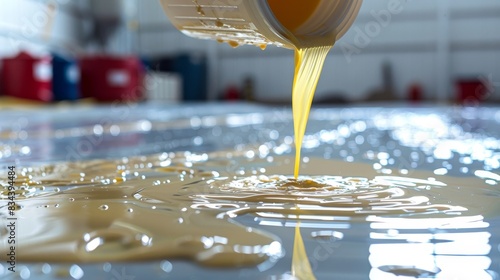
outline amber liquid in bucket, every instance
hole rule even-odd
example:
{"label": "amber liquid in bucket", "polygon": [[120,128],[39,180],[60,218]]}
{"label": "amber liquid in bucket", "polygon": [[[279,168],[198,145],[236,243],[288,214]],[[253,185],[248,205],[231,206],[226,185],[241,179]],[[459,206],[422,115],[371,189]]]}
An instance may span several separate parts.
{"label": "amber liquid in bucket", "polygon": [[315,11],[319,5],[321,1],[319,0],[306,0],[308,1],[300,0],[268,0],[268,3],[272,10],[275,16],[282,25],[292,32],[296,31],[297,28],[307,21],[310,17]]}

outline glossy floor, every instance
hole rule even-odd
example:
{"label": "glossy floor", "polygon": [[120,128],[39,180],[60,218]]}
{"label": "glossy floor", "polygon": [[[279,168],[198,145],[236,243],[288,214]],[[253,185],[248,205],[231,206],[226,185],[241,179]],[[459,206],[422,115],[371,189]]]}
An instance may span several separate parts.
{"label": "glossy floor", "polygon": [[[84,258],[60,264],[55,254],[50,262],[19,265],[17,275],[10,274],[3,263],[0,269],[4,276],[38,279],[58,277],[73,279],[129,279],[148,278],[195,279],[205,277],[228,279],[286,279],[291,273],[294,232],[299,222],[308,258],[317,279],[328,279],[337,276],[347,279],[390,279],[398,276],[445,279],[497,279],[499,271],[500,210],[496,202],[500,197],[498,168],[500,164],[500,112],[491,108],[388,108],[317,109],[313,111],[304,144],[303,175],[299,184],[290,179],[293,172],[293,131],[290,111],[243,105],[219,105],[183,108],[125,105],[112,108],[42,111],[30,111],[30,118],[24,113],[3,113],[5,121],[1,123],[1,160],[4,165],[15,163],[27,183],[19,214],[42,223],[48,230],[68,227],[78,215],[62,214],[65,207],[90,207],[87,218],[113,216],[118,207],[120,217],[134,224],[134,215],[162,219],[152,208],[171,207],[178,225],[209,209],[218,219],[236,221],[245,227],[232,224],[231,230],[253,228],[261,239],[239,249],[249,255],[248,246],[267,245],[264,256],[267,261],[251,258],[251,265],[244,268],[209,268],[195,264],[205,259],[194,258],[195,262],[176,260],[171,252],[134,265],[112,262],[121,259],[111,254],[90,265]],[[113,236],[112,228],[102,224],[110,232],[71,238],[68,242],[79,241],[84,255],[99,250],[100,243],[92,240],[120,240],[105,249],[114,249],[127,259],[122,250],[130,252],[130,259],[138,259],[135,250],[161,239],[150,231],[121,247],[116,245],[127,238]],[[130,191],[129,205],[115,197],[113,203],[87,202],[85,198],[105,189],[105,200]],[[59,247],[50,247],[50,234],[37,234],[41,240],[26,238],[30,246],[40,246],[40,253]],[[188,207],[172,207],[172,194],[153,185],[178,187],[176,198]],[[199,237],[224,237],[226,224],[219,224],[220,232],[208,232],[200,226]],[[192,242],[183,246],[209,249],[219,241],[207,238],[201,247]],[[136,235],[138,229],[127,226],[121,232]],[[155,223],[141,222],[142,229],[155,228]],[[33,234],[25,225],[20,236]],[[81,161],[70,166],[59,161]],[[53,239],[62,232],[53,230]],[[45,165],[42,169],[25,167]],[[248,242],[243,236],[237,243]],[[89,220],[82,222],[97,226]]]}

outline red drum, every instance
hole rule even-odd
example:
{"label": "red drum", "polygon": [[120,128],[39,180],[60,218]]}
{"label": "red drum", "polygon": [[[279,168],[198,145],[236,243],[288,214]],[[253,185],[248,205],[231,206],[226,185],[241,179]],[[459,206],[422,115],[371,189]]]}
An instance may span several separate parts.
{"label": "red drum", "polygon": [[81,92],[83,97],[92,97],[99,101],[109,102],[114,101],[137,101],[143,99],[143,90],[144,68],[140,59],[133,57],[121,57],[99,56],[85,57],[80,60],[81,78]]}
{"label": "red drum", "polygon": [[10,58],[3,59],[3,65],[0,79],[1,79],[0,85],[2,85],[2,93],[8,96],[19,98],[42,101],[46,102],[51,101],[53,97],[52,90],[52,72],[51,57],[35,57],[25,52],[21,52],[17,56]]}
{"label": "red drum", "polygon": [[459,103],[464,104],[468,104],[468,105],[482,102],[487,96],[487,86],[481,80],[477,79],[461,79],[456,82],[457,92],[457,98]]}

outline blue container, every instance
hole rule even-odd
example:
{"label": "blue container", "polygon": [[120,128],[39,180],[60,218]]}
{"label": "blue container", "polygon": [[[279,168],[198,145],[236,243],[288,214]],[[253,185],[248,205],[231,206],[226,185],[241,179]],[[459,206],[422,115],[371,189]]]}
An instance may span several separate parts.
{"label": "blue container", "polygon": [[79,86],[80,78],[80,70],[77,63],[74,59],[54,54],[52,64],[53,62],[53,92],[55,101],[62,101],[67,100],[72,101],[76,100],[80,98]]}
{"label": "blue container", "polygon": [[175,71],[181,74],[183,78],[183,97],[184,101],[207,101],[207,61],[204,56],[192,55],[180,55],[173,60],[173,67]]}
{"label": "blue container", "polygon": [[183,80],[182,84],[183,98],[184,101],[206,101],[208,96],[207,91],[207,70],[208,66],[206,57],[197,55],[183,54],[172,57],[165,57],[158,60],[157,64],[151,68],[164,72],[174,72],[180,74]]}

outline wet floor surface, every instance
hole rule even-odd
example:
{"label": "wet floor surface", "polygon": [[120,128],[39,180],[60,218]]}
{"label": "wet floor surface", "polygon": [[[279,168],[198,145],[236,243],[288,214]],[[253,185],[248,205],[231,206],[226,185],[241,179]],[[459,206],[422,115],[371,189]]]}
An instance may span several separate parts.
{"label": "wet floor surface", "polygon": [[[313,110],[304,141],[302,178],[297,182],[292,180],[294,154],[291,111],[287,108],[273,108],[241,104],[192,105],[183,107],[124,104],[118,106],[0,113],[0,166],[17,166],[19,215],[27,221],[42,221],[46,228],[34,233],[27,224],[19,228],[19,243],[31,248],[39,247],[39,253],[26,251],[29,263],[19,263],[14,274],[7,270],[9,266],[3,261],[0,273],[13,279],[146,279],[193,279],[217,277],[223,279],[287,279],[291,276],[295,228],[300,227],[307,256],[316,279],[329,279],[335,276],[345,279],[390,279],[398,277],[444,279],[498,279],[500,270],[500,210],[496,202],[500,197],[500,110],[493,108],[432,107],[420,108],[409,107],[319,108]],[[71,236],[57,231],[47,234],[49,228],[69,228],[78,216],[67,214],[89,206],[86,217],[110,217],[106,223],[96,225],[87,221]],[[181,251],[192,250],[181,259],[161,236],[183,236],[189,231],[197,242],[183,243]],[[246,256],[241,262],[245,267],[232,268],[229,261],[206,254],[220,243],[235,256]],[[237,231],[247,228],[257,231],[232,243],[217,238],[232,230]],[[146,217],[157,220],[170,219],[177,221],[176,230],[157,230],[156,223],[138,222]],[[78,254],[51,243],[66,236],[69,243],[81,244]],[[207,224],[220,225],[220,230],[204,229],[206,219],[215,219]],[[47,251],[58,253],[47,262],[41,261]],[[212,267],[214,259],[230,265],[223,268]],[[168,254],[155,251],[160,245],[170,249]],[[92,201],[92,195],[100,191],[107,194]],[[4,245],[9,233],[0,232]],[[3,207],[2,215],[6,223],[7,208]],[[123,232],[134,235],[130,242]],[[1,185],[8,185],[6,174]],[[61,256],[66,256],[67,262],[61,263]],[[186,223],[194,228],[183,228]]]}

